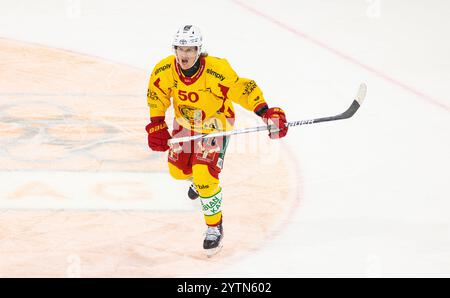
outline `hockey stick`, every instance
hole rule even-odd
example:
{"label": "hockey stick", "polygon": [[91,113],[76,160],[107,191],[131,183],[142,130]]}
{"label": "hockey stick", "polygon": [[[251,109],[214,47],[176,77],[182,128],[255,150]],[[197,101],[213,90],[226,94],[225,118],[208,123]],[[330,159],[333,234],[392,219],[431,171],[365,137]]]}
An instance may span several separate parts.
{"label": "hockey stick", "polygon": [[[354,115],[361,105],[366,95],[367,89],[366,84],[362,83],[359,87],[356,97],[353,101],[349,108],[344,112],[340,114],[335,116],[318,118],[312,119],[289,122],[285,125],[288,127],[293,127],[297,126],[314,124],[322,122],[332,121],[346,119],[350,118]],[[177,143],[209,138],[228,136],[253,132],[264,131],[268,130],[271,131],[276,132],[277,130],[276,126],[272,125],[261,126],[230,131],[207,134],[202,134],[191,136],[171,139],[168,141],[168,145]]]}

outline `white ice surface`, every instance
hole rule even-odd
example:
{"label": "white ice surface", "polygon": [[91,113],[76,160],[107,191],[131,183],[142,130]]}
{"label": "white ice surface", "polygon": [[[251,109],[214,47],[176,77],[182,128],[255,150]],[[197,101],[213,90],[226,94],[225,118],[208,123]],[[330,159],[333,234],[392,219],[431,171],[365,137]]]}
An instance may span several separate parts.
{"label": "white ice surface", "polygon": [[194,23],[202,28],[207,49],[211,55],[227,58],[239,75],[255,79],[262,88],[269,103],[286,109],[289,121],[342,112],[348,106],[360,82],[367,82],[368,92],[364,104],[353,119],[309,127],[292,129],[284,142],[295,153],[301,170],[303,195],[297,212],[282,232],[257,252],[218,272],[214,276],[265,276],[284,277],[307,276],[418,276],[450,275],[450,192],[449,188],[450,150],[449,127],[450,83],[450,2],[443,0],[420,1],[394,0],[365,1],[361,0],[332,1],[278,0],[242,1],[260,12],[254,13],[233,1],[198,0],[194,1],[113,1],[1,0],[0,5],[0,36],[72,50],[120,62],[150,71],[156,62],[171,53],[170,44],[174,32],[182,23]]}

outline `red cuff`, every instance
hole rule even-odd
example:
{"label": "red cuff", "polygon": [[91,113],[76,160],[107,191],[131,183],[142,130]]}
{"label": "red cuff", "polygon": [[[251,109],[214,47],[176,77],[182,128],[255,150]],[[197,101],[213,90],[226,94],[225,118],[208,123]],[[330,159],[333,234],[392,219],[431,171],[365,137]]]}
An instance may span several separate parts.
{"label": "red cuff", "polygon": [[162,122],[165,120],[165,116],[157,116],[155,117],[151,117],[150,120],[151,118],[151,123],[155,123]]}
{"label": "red cuff", "polygon": [[268,110],[268,106],[267,103],[262,103],[258,105],[254,108],[253,112],[254,111],[258,116],[262,117],[267,110]]}

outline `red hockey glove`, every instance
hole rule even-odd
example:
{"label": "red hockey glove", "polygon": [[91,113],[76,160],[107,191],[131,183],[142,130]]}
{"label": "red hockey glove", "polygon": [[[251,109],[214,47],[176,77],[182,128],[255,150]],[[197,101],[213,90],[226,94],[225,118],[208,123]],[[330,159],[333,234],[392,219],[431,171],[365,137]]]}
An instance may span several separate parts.
{"label": "red hockey glove", "polygon": [[169,149],[168,141],[171,137],[168,131],[168,127],[165,121],[164,122],[164,117],[154,117],[151,122],[146,126],[146,130],[148,134],[148,146],[154,151],[165,151]]}
{"label": "red hockey glove", "polygon": [[286,121],[286,116],[284,112],[281,108],[274,107],[269,109],[262,115],[263,122],[264,121],[267,125],[275,125],[277,129],[273,130],[269,130],[269,137],[272,139],[276,139],[284,137],[287,133],[288,131],[288,127],[286,127],[287,119]]}

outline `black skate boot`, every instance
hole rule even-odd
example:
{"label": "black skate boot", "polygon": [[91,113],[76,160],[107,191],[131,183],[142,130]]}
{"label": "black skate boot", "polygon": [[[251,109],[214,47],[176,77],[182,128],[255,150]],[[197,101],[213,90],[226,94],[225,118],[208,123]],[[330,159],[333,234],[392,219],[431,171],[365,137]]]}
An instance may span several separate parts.
{"label": "black skate boot", "polygon": [[224,236],[222,224],[222,221],[219,225],[215,226],[208,226],[208,228],[206,232],[205,233],[205,238],[203,243],[203,247],[206,251],[207,257],[211,257],[217,253],[219,252],[223,245],[222,241]]}
{"label": "black skate boot", "polygon": [[192,183],[189,188],[188,193],[188,197],[192,200],[194,200],[198,198],[199,197],[199,193],[197,191],[196,186]]}

